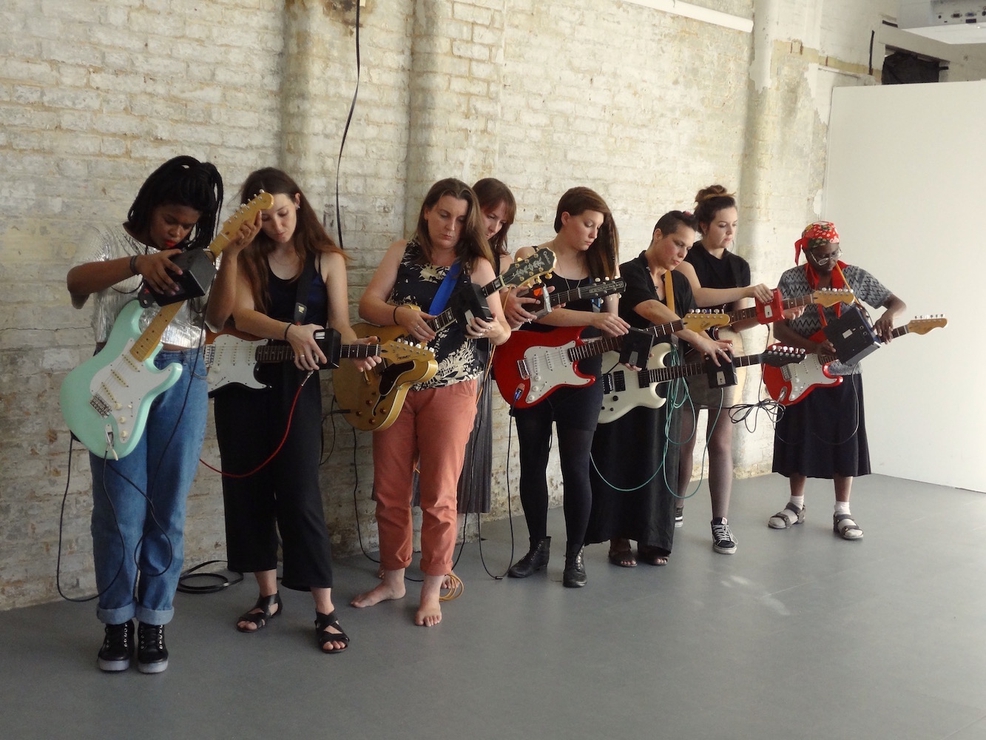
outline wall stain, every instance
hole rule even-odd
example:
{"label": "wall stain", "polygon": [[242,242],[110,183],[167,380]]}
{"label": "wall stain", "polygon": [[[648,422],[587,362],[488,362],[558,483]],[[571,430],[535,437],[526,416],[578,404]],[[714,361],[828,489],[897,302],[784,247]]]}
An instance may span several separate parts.
{"label": "wall stain", "polygon": [[[286,8],[289,12],[294,11],[305,11],[320,7],[324,15],[337,20],[349,27],[355,28],[358,0],[286,0]],[[364,6],[363,12],[367,11]]]}

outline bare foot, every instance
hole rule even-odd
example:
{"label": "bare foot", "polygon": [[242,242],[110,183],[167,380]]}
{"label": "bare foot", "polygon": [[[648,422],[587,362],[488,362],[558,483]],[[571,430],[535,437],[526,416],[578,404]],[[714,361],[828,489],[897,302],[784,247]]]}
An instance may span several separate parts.
{"label": "bare foot", "polygon": [[442,620],[442,613],[440,603],[441,586],[445,578],[445,575],[433,576],[426,575],[422,587],[420,604],[415,616],[415,624],[420,626],[431,627],[439,624]]}
{"label": "bare foot", "polygon": [[404,569],[392,571],[385,571],[383,581],[371,590],[357,596],[351,601],[351,605],[358,608],[370,607],[387,600],[397,600],[403,598],[406,594],[403,577]]}

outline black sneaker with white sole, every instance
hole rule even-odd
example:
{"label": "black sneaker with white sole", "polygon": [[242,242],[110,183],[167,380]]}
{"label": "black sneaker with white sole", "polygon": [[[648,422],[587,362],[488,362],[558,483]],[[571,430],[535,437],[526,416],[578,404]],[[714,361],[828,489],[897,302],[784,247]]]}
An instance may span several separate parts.
{"label": "black sneaker with white sole", "polygon": [[728,526],[726,518],[720,517],[712,520],[711,525],[713,541],[713,548],[717,553],[726,554],[735,554],[737,545]]}
{"label": "black sneaker with white sole", "polygon": [[138,623],[138,644],[137,648],[138,670],[143,673],[151,674],[163,672],[168,666],[168,652],[165,645],[164,632],[164,625],[153,625]]}
{"label": "black sneaker with white sole", "polygon": [[100,670],[107,672],[120,672],[128,669],[134,651],[133,630],[133,620],[121,624],[105,626],[105,634],[102,646],[98,653],[98,666]]}

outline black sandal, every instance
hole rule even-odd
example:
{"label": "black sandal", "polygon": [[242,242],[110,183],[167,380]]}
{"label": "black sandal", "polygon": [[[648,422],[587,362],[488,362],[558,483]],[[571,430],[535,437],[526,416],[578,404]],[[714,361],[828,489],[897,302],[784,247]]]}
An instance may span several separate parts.
{"label": "black sandal", "polygon": [[[268,597],[260,596],[252,609],[238,618],[236,627],[238,631],[245,633],[254,633],[259,631],[267,625],[268,621],[281,614],[283,609],[283,605],[278,592]],[[245,628],[240,626],[240,622],[247,622],[256,625],[255,629]],[[271,609],[276,606],[277,610],[272,613]],[[254,611],[258,609],[262,609],[259,614]]]}
{"label": "black sandal", "polygon": [[[327,654],[332,654],[344,652],[348,647],[350,639],[342,629],[338,620],[335,616],[336,612],[334,611],[329,614],[324,614],[316,611],[315,629],[317,641],[321,651]],[[324,647],[329,642],[340,642],[346,646],[338,649],[325,650]],[[337,629],[338,633],[327,632],[326,629],[330,627]]]}

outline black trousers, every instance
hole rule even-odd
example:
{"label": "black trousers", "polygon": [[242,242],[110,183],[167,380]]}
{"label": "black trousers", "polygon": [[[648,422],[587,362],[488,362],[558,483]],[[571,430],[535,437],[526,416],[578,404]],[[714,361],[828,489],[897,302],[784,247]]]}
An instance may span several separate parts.
{"label": "black trousers", "polygon": [[223,477],[223,489],[228,567],[236,572],[254,572],[276,569],[279,530],[283,556],[283,585],[290,589],[330,588],[332,584],[331,549],[318,478],[318,469],[321,452],[321,394],[317,374],[310,377],[298,395],[288,435],[284,438],[291,407],[304,375],[288,362],[263,368],[263,379],[271,384],[267,390],[246,389],[233,384],[215,393],[215,420],[224,473],[245,474],[257,468],[285,441],[276,456],[261,471],[244,478]]}

